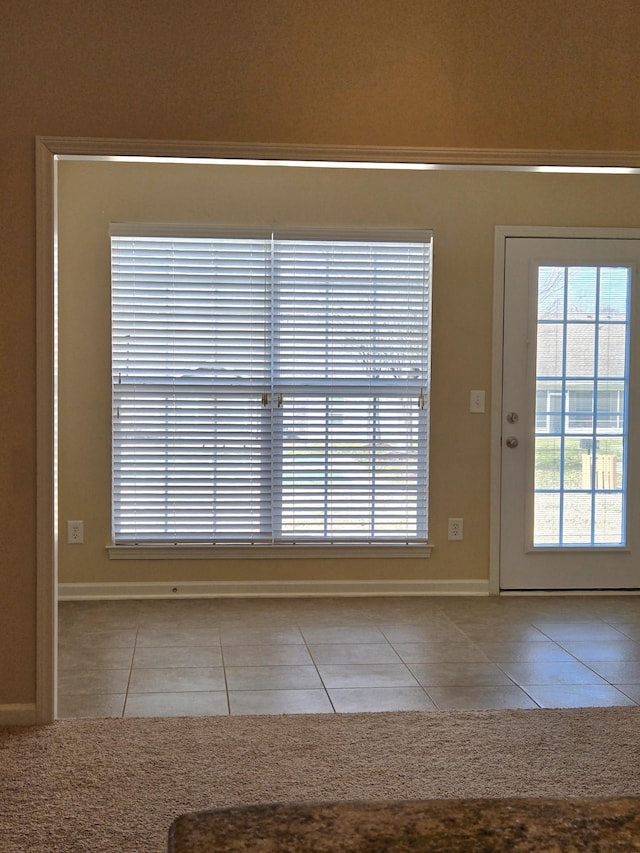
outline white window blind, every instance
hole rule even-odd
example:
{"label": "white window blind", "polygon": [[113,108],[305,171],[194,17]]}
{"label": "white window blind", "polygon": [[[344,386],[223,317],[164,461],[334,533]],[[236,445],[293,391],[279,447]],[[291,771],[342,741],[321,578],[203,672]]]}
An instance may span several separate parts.
{"label": "white window blind", "polygon": [[120,225],[112,231],[113,535],[114,544],[193,543],[427,542],[428,413],[431,237],[425,232],[402,235],[185,235],[178,227],[143,233]]}

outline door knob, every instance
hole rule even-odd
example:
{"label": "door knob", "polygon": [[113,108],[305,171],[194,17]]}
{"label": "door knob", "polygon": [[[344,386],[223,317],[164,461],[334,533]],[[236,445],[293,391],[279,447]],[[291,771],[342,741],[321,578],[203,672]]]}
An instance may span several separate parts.
{"label": "door knob", "polygon": [[519,441],[517,437],[513,436],[510,436],[506,438],[505,443],[507,447],[511,449],[515,448],[519,445]]}
{"label": "door knob", "polygon": [[508,423],[513,424],[517,423],[519,419],[518,413],[514,412],[510,412],[506,415],[506,419]]}

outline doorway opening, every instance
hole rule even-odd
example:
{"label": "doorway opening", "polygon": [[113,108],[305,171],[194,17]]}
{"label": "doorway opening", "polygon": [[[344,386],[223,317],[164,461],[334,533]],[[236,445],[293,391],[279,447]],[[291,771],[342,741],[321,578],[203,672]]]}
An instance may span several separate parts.
{"label": "doorway opening", "polygon": [[[40,723],[55,718],[57,570],[58,550],[58,392],[58,280],[57,275],[58,243],[58,165],[66,160],[81,162],[103,161],[129,163],[143,162],[176,163],[279,165],[309,168],[327,167],[350,170],[371,169],[381,172],[455,172],[459,177],[467,173],[528,173],[531,178],[540,171],[540,162],[567,163],[556,170],[570,174],[582,157],[569,152],[532,155],[526,152],[505,152],[496,158],[495,152],[455,152],[406,151],[389,149],[355,151],[351,149],[286,148],[275,146],[258,146],[90,141],[46,138],[37,140],[37,342],[38,495],[37,516],[37,689],[36,716]],[[607,167],[607,155],[602,155],[597,172],[636,173],[633,168],[621,167],[618,162]],[[492,547],[490,587],[494,593],[499,589],[495,552]],[[553,174],[553,167],[545,174]]]}

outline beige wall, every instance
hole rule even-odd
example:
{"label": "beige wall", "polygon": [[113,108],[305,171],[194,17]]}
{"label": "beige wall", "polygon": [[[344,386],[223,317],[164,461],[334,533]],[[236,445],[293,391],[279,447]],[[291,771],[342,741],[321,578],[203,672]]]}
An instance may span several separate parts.
{"label": "beige wall", "polygon": [[[85,583],[284,580],[425,579],[487,580],[489,571],[489,433],[494,226],[499,225],[639,226],[637,204],[640,176],[599,176],[477,171],[399,172],[337,169],[62,162],[59,171],[60,328],[60,582]],[[216,560],[109,561],[105,547],[110,541],[110,331],[109,226],[111,222],[185,222],[232,225],[432,228],[434,235],[433,331],[431,475],[429,541],[436,547],[430,559]],[[85,521],[85,545],[66,545],[66,519],[81,518]],[[469,414],[469,390],[487,389],[487,414]],[[464,517],[464,542],[447,542],[447,517]]]}
{"label": "beige wall", "polygon": [[[494,228],[498,225],[640,226],[638,200],[640,176],[565,175],[495,171],[386,171],[303,168],[62,162],[59,173],[60,321],[60,582],[77,583],[272,580],[436,579],[487,580],[489,567],[489,495],[491,339]],[[110,327],[109,228],[111,222],[187,222],[223,225],[432,228],[434,236],[433,325],[431,420],[431,472],[429,541],[435,546],[431,559],[289,560],[109,561],[105,547],[110,541]],[[67,545],[65,524],[69,518],[85,520],[85,545]],[[487,414],[469,414],[469,390],[487,389]],[[447,542],[447,517],[464,517],[465,541]]]}
{"label": "beige wall", "polygon": [[[46,0],[3,3],[0,33],[0,111],[3,127],[0,149],[0,440],[0,575],[0,706],[33,701],[35,693],[35,236],[33,138],[38,135],[354,145],[640,150],[640,113],[638,107],[640,12],[636,0],[384,0],[196,0],[184,5],[168,0]],[[489,333],[474,321],[467,330],[472,341]],[[442,322],[459,323],[436,304]]]}

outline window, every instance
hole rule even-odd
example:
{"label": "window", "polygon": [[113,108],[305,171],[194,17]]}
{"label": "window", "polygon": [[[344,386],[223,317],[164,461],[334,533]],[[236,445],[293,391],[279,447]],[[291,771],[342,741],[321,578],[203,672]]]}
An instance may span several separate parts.
{"label": "window", "polygon": [[430,264],[431,236],[423,231],[406,234],[231,234],[120,226],[112,230],[113,536],[114,544],[160,544],[390,542],[427,542],[427,518]]}

